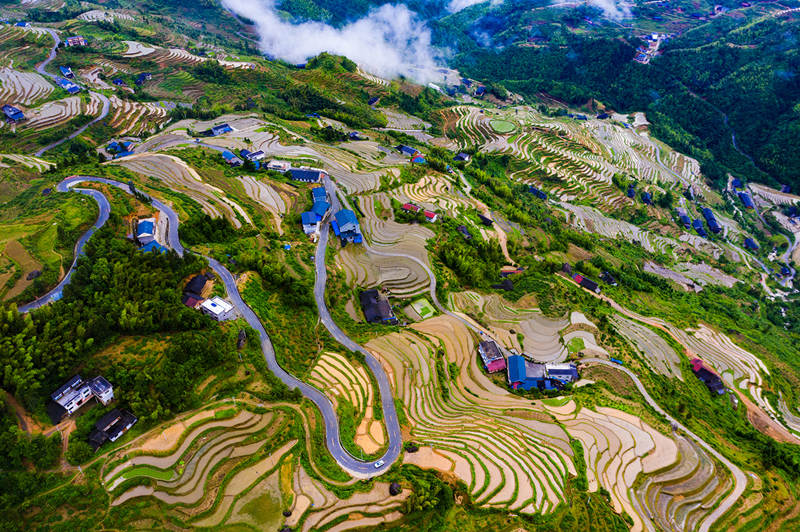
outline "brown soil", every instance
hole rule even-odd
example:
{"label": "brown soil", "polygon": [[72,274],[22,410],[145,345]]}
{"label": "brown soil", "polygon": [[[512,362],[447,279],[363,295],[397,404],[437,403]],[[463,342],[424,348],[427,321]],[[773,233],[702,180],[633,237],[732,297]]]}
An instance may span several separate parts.
{"label": "brown soil", "polygon": [[597,381],[603,381],[609,384],[614,391],[622,394],[631,395],[639,393],[636,386],[626,374],[609,367],[603,366],[596,366],[588,365],[582,374],[582,377]]}

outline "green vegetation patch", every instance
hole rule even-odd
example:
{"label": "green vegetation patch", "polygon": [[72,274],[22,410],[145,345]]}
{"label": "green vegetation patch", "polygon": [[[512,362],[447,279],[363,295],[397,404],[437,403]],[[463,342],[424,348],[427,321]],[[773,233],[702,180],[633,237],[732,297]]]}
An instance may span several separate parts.
{"label": "green vegetation patch", "polygon": [[422,298],[415,301],[411,304],[412,308],[424,319],[431,317],[435,314],[435,311],[431,305],[427,298]]}
{"label": "green vegetation patch", "polygon": [[497,119],[492,119],[494,120],[490,120],[490,124],[496,133],[505,134],[513,132],[516,128],[515,124],[509,121]]}
{"label": "green vegetation patch", "polygon": [[154,479],[167,481],[172,479],[174,475],[173,470],[165,470],[145,465],[144,465],[131,468],[125,471],[121,476],[127,480],[138,477],[143,477],[154,478]]}
{"label": "green vegetation patch", "polygon": [[582,351],[585,347],[585,343],[583,339],[584,338],[576,337],[570,340],[567,344],[567,347],[570,354],[576,353]]}

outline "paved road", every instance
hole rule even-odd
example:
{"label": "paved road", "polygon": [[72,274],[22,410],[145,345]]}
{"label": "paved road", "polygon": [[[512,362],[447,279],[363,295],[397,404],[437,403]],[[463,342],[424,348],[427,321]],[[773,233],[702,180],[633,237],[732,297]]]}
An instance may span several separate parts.
{"label": "paved road", "polygon": [[[90,92],[99,98],[102,102],[101,114],[97,117],[68,136],[40,149],[33,154],[39,158],[46,152],[76,137],[84,132],[92,125],[106,118],[109,113],[110,107],[110,102],[108,98],[101,93],[95,92]],[[46,68],[55,58],[57,54],[57,48],[61,42],[60,38],[55,30],[48,28],[44,28],[51,36],[54,40],[54,45],[50,51],[48,56],[43,62],[36,66],[36,70],[42,75],[50,78],[55,81],[59,76],[47,72]]]}
{"label": "paved road", "polygon": [[[324,393],[291,375],[278,364],[270,338],[256,314],[243,300],[236,285],[236,281],[230,271],[213,258],[205,257],[211,267],[220,277],[228,292],[228,297],[250,326],[258,331],[262,349],[268,368],[289,387],[298,389],[319,408],[325,424],[327,448],[339,465],[353,476],[361,478],[368,478],[386,471],[399,454],[402,444],[391,389],[385,374],[376,359],[367,353],[373,364],[367,363],[375,373],[380,386],[386,425],[392,438],[384,459],[386,463],[380,468],[375,468],[373,462],[364,462],[350,455],[341,444],[337,417],[331,402]],[[20,311],[26,312],[60,298],[63,287],[69,283],[79,254],[92,234],[107,221],[110,208],[107,198],[99,191],[88,189],[74,189],[75,185],[82,182],[98,182],[117,187],[127,193],[131,193],[129,186],[118,181],[90,176],[72,176],[59,183],[57,190],[63,192],[73,189],[97,199],[101,213],[95,225],[83,235],[76,246],[76,259],[63,281],[52,291],[45,296],[23,307]],[[185,253],[179,240],[177,215],[170,207],[153,198],[151,203],[169,219],[168,244],[181,255]],[[353,342],[353,349],[366,352]],[[328,313],[326,318],[335,327]],[[324,246],[322,250],[324,263]]]}
{"label": "paved road", "polygon": [[[733,506],[746,489],[747,481],[745,474],[740,468],[731,462],[707,443],[661,408],[653,399],[637,376],[629,369],[604,359],[594,358],[584,358],[579,362],[605,365],[626,373],[633,381],[647,403],[657,412],[663,416],[673,425],[690,437],[731,471],[734,481],[734,488],[728,495],[706,518],[699,527],[699,532],[708,532],[711,526]],[[643,519],[647,517],[642,515]]]}

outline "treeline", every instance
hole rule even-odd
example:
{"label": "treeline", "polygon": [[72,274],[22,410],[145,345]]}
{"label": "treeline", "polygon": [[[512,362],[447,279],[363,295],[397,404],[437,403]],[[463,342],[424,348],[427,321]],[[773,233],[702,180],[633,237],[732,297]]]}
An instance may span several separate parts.
{"label": "treeline", "polygon": [[132,243],[114,236],[113,231],[106,226],[97,232],[87,244],[85,257],[81,258],[70,283],[64,289],[62,299],[24,316],[7,306],[0,311],[0,363],[3,367],[2,388],[12,393],[32,410],[41,406],[49,394],[95,352],[119,333],[139,334],[200,329],[210,322],[207,317],[180,304],[180,280],[204,267],[203,260],[189,253],[184,259],[172,254],[140,253]]}
{"label": "treeline", "polygon": [[[795,170],[800,162],[800,152],[788,148],[800,133],[800,119],[793,107],[800,98],[800,78],[785,74],[800,69],[797,21],[762,20],[744,30],[730,31],[728,19],[719,19],[668,43],[663,55],[644,66],[633,61],[635,45],[620,39],[596,39],[570,34],[560,36],[563,46],[525,47],[510,46],[498,52],[486,49],[471,50],[458,56],[457,64],[470,76],[502,83],[532,99],[541,91],[573,105],[582,105],[594,98],[620,111],[646,111],[654,134],[675,148],[698,159],[706,176],[721,183],[728,172],[775,185],[777,181],[800,186],[800,177]],[[728,126],[721,112],[727,114],[741,150],[754,157],[757,167],[735,149]],[[786,35],[796,36],[788,41]]]}
{"label": "treeline", "polygon": [[487,241],[480,238],[465,239],[457,229],[459,221],[449,218],[441,220],[442,228],[435,244],[435,251],[437,256],[447,268],[451,269],[465,287],[480,288],[487,288],[492,284],[498,282],[500,269],[506,262],[498,242],[494,239]]}

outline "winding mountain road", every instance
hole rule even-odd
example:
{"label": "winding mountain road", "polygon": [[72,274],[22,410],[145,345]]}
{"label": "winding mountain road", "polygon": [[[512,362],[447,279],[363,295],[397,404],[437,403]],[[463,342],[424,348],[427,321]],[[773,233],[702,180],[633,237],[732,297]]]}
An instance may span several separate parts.
{"label": "winding mountain road", "polygon": [[[86,131],[92,125],[106,118],[110,110],[110,101],[104,94],[97,92],[90,92],[90,94],[96,95],[102,102],[102,107],[100,115],[92,120],[69,135],[55,142],[40,149],[33,154],[39,158],[46,152],[62,144],[67,141],[75,138]],[[61,42],[57,32],[50,28],[44,28],[51,36],[54,40],[54,45],[50,51],[48,56],[43,62],[36,66],[36,71],[40,74],[49,78],[55,81],[59,77],[46,71],[46,68],[55,58],[57,54],[57,49]]]}
{"label": "winding mountain road", "polygon": [[[269,369],[290,388],[297,388],[320,409],[326,430],[326,446],[339,465],[354,477],[368,478],[385,472],[399,455],[402,445],[400,431],[391,391],[386,375],[379,363],[373,356],[344,335],[335,324],[326,309],[329,330],[339,330],[341,343],[350,349],[365,353],[369,367],[374,372],[380,388],[385,421],[389,435],[389,447],[382,459],[384,463],[379,467],[375,467],[375,463],[358,460],[347,452],[341,444],[337,417],[331,401],[324,393],[287,372],[279,365],[269,336],[256,314],[244,301],[237,287],[235,278],[227,268],[211,257],[205,257],[225,286],[230,300],[249,325],[258,332],[264,357]],[[90,176],[72,176],[59,183],[56,189],[61,192],[75,191],[91,196],[98,202],[100,213],[96,222],[77,242],[74,263],[60,284],[49,293],[33,302],[19,308],[20,312],[27,312],[60,298],[64,287],[69,283],[77,261],[86,243],[95,232],[107,222],[110,211],[110,204],[102,192],[91,189],[79,189],[74,186],[82,182],[97,182],[117,187],[127,193],[132,193],[128,185],[114,180]],[[156,199],[152,199],[152,204],[168,217],[168,243],[181,257],[185,251],[178,238],[178,216],[171,208]],[[315,295],[319,285],[324,298],[325,277],[321,282],[318,278],[315,288]],[[324,245],[321,249],[324,264]]]}

